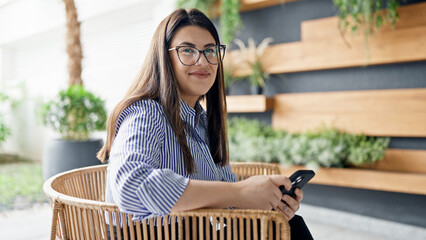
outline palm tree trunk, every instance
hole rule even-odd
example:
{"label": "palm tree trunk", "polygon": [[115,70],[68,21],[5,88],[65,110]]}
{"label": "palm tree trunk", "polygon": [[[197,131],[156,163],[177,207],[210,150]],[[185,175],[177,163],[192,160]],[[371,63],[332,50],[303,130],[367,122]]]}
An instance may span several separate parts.
{"label": "palm tree trunk", "polygon": [[82,49],[80,39],[80,23],[78,19],[77,11],[75,7],[74,0],[63,0],[66,8],[66,25],[67,29],[66,42],[66,48],[68,56],[68,65],[69,81],[69,85],[79,84],[84,85],[81,78],[82,66],[81,68],[82,54]]}

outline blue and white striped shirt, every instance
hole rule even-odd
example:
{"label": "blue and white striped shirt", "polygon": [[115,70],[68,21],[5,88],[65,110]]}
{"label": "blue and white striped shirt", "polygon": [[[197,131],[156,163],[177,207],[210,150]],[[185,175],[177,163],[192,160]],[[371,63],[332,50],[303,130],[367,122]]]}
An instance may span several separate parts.
{"label": "blue and white striped shirt", "polygon": [[181,100],[181,109],[180,114],[192,133],[186,135],[187,142],[195,163],[195,172],[191,175],[186,172],[183,156],[177,137],[168,123],[162,106],[154,100],[140,100],[123,111],[118,120],[117,126],[118,130],[111,149],[107,174],[106,201],[116,203],[122,212],[134,215],[133,220],[141,220],[152,217],[167,215],[183,193],[188,183],[189,179],[236,182],[237,178],[228,164],[224,167],[214,163],[208,145],[206,113],[198,102],[194,110]]}

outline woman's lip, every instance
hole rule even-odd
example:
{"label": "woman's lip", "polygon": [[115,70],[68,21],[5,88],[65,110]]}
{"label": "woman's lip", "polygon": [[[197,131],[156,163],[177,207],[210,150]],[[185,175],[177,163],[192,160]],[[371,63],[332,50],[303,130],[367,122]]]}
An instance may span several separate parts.
{"label": "woman's lip", "polygon": [[204,79],[208,77],[209,77],[210,73],[206,71],[193,71],[195,72],[190,72],[189,75],[202,79]]}
{"label": "woman's lip", "polygon": [[209,75],[209,72],[205,71],[193,71],[195,72],[191,72],[188,74],[193,75]]}

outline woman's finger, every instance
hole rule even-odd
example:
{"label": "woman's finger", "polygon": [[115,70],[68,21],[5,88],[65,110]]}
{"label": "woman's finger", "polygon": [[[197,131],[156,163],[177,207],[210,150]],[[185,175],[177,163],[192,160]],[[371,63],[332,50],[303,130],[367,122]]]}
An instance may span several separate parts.
{"label": "woman's finger", "polygon": [[269,177],[270,181],[271,181],[278,187],[282,185],[284,185],[287,190],[291,190],[290,189],[292,186],[292,184],[290,180],[286,177],[282,175],[270,175]]}
{"label": "woman's finger", "polygon": [[282,193],[279,189],[280,188],[278,188],[274,186],[273,189],[273,193],[275,197],[276,201],[280,201],[282,197],[283,194]]}
{"label": "woman's finger", "polygon": [[280,202],[280,204],[274,209],[280,212],[285,216],[287,220],[289,220],[294,217],[295,212],[286,204],[282,202]]}
{"label": "woman's finger", "polygon": [[284,194],[282,198],[282,200],[284,200],[288,206],[289,207],[295,212],[298,211],[300,205],[298,201],[292,197],[286,194]]}
{"label": "woman's finger", "polygon": [[303,190],[302,190],[298,188],[296,188],[294,192],[296,196],[296,200],[300,203],[302,200],[304,196]]}

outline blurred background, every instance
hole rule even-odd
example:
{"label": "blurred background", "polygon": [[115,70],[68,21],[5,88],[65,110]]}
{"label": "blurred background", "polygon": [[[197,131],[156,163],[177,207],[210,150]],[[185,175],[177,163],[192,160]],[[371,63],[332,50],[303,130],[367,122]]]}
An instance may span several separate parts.
{"label": "blurred background", "polygon": [[[92,162],[71,166],[65,157],[69,155],[65,150],[55,150],[58,139],[74,142],[105,140],[104,118],[123,97],[143,62],[154,31],[161,20],[179,6],[200,8],[213,19],[228,50],[225,59],[229,127],[230,155],[232,161],[260,161],[278,164],[286,175],[305,167],[316,169],[317,175],[313,182],[307,185],[301,213],[319,239],[338,239],[350,235],[355,239],[426,239],[426,1],[416,0],[397,1],[281,0],[224,0],[220,1],[148,0],[73,0],[0,0],[0,224],[4,230],[30,214],[45,219],[29,231],[35,234],[20,238],[13,235],[12,230],[3,232],[1,239],[45,239],[50,230],[48,198],[42,193],[42,184],[49,177],[61,171],[92,164],[96,159],[90,154]],[[86,106],[83,123],[72,124],[68,114],[79,104]],[[86,96],[80,100],[70,91],[57,95],[79,81],[83,82]],[[84,138],[74,138],[83,127]],[[49,156],[60,161],[53,164]],[[100,148],[98,142],[94,147],[95,152]]]}

